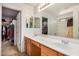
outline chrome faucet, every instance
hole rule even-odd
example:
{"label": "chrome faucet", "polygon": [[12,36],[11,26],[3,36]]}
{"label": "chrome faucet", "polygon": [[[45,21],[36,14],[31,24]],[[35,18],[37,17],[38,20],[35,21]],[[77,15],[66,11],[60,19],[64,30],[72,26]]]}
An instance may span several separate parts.
{"label": "chrome faucet", "polygon": [[60,41],[64,44],[68,44],[69,42],[70,41],[64,40]]}

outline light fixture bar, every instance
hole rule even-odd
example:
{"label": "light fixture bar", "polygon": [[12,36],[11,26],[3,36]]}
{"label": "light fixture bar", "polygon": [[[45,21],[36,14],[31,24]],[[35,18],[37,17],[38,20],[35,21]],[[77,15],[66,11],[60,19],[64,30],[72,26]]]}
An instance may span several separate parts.
{"label": "light fixture bar", "polygon": [[50,6],[54,4],[55,3],[42,3],[38,8],[38,10],[39,12],[44,10]]}

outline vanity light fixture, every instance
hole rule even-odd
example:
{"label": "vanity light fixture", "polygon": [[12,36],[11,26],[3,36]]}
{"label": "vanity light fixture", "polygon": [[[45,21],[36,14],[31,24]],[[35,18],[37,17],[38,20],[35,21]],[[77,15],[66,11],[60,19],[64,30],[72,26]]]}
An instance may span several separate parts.
{"label": "vanity light fixture", "polygon": [[59,20],[62,22],[66,21],[66,19],[61,19],[63,20]]}
{"label": "vanity light fixture", "polygon": [[71,16],[67,17],[61,17],[56,19],[60,22],[68,21],[67,20],[74,17],[69,17]]}
{"label": "vanity light fixture", "polygon": [[67,18],[57,18],[58,20],[58,22],[63,22],[67,20]]}
{"label": "vanity light fixture", "polygon": [[50,6],[54,4],[55,3],[43,3],[39,5],[38,8],[38,12],[40,12],[44,10]]}

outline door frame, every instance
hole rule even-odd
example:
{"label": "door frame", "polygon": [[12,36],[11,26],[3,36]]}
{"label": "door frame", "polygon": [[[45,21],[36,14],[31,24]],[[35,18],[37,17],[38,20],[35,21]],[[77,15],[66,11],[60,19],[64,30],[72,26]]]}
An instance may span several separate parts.
{"label": "door frame", "polygon": [[[20,36],[20,49],[17,49],[21,51],[21,26],[22,28],[21,23],[21,11],[17,12],[20,13],[20,32],[19,30],[20,34],[19,38]],[[16,47],[18,48],[17,42],[18,44],[17,40],[17,36],[16,38]],[[17,27],[16,29],[16,37],[17,35]],[[16,21],[17,23],[17,18]],[[17,25],[16,24],[16,26],[17,26]]]}
{"label": "door frame", "polygon": [[[18,11],[20,12],[20,52],[21,50],[21,26],[22,28],[21,23],[21,18],[22,20],[21,16],[22,18],[22,14],[21,10],[18,10],[18,9],[6,6],[2,6],[1,9],[3,7],[7,8]],[[15,45],[16,47],[18,46],[16,45]],[[18,47],[17,49],[19,50]],[[1,18],[2,20],[2,17]],[[2,25],[1,26],[2,28]],[[16,40],[17,40],[17,39],[16,38]],[[17,45],[17,42],[16,43]]]}

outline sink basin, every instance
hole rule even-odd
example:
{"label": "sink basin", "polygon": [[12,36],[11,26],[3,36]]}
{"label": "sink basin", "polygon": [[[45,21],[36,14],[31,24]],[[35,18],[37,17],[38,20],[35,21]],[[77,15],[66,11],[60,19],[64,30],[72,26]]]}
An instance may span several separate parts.
{"label": "sink basin", "polygon": [[61,48],[67,48],[69,46],[66,44],[67,45],[60,43],[55,42],[50,44],[53,46],[55,46]]}
{"label": "sink basin", "polygon": [[75,43],[71,41],[68,40],[68,42],[65,38],[65,41],[62,37],[62,39],[58,38],[59,39],[46,37],[40,36],[35,36],[34,39],[37,39],[35,40],[47,46],[52,49],[56,49],[55,50],[67,55],[79,55],[79,43]]}
{"label": "sink basin", "polygon": [[52,47],[56,47],[62,49],[62,48],[67,49],[71,49],[69,48],[73,49],[72,48],[74,49],[74,47],[79,47],[79,46],[76,45],[76,44],[69,42],[66,40],[59,40],[55,39],[51,38],[53,39],[42,37],[44,36],[36,36],[35,38],[39,40],[40,42],[51,45]]}

